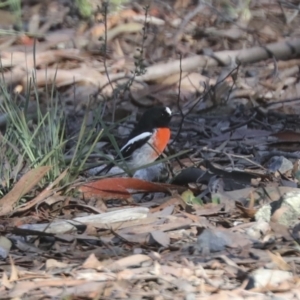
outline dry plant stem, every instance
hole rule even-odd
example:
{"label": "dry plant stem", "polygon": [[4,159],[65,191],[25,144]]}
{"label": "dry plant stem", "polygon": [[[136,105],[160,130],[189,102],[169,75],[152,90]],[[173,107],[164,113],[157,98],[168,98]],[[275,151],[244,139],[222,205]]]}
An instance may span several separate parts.
{"label": "dry plant stem", "polygon": [[265,107],[276,106],[279,104],[283,104],[290,103],[292,104],[294,102],[300,101],[300,98],[292,98],[294,99],[289,99],[273,102],[267,103],[265,106]]}
{"label": "dry plant stem", "polygon": [[273,55],[272,59],[273,57],[273,63],[274,67],[271,75],[273,77],[278,77],[278,64],[276,59]]}
{"label": "dry plant stem", "polygon": [[276,156],[284,156],[286,158],[296,159],[300,159],[300,153],[299,151],[292,153],[291,153],[284,151],[274,150],[270,150],[272,151],[263,151],[260,153],[261,155],[260,161],[266,161],[270,159],[271,157]]}
{"label": "dry plant stem", "polygon": [[[107,65],[106,57],[107,47],[108,37],[107,30],[108,32],[107,23],[108,6],[109,2],[105,1],[103,3],[104,11],[103,15],[104,19],[104,53],[103,64],[105,69],[105,73],[109,84],[111,87],[112,91],[114,91],[114,88],[110,79],[110,77]],[[116,101],[115,94],[116,93],[112,92],[113,98],[113,107],[112,118],[112,122],[114,122],[115,116]],[[105,109],[105,104],[104,107]]]}
{"label": "dry plant stem", "polygon": [[[243,64],[253,63],[271,58],[269,53],[278,60],[283,59],[288,59],[300,54],[300,39],[288,39],[283,42],[269,44],[264,47],[255,47],[241,50],[225,51],[215,52],[214,54],[218,59],[218,60],[223,62],[223,65],[228,65],[232,62]],[[166,77],[172,74],[180,72],[180,60],[155,65],[147,68],[146,74],[137,77],[137,79],[147,81],[155,80],[162,77]],[[217,66],[219,65],[218,61],[210,57],[202,55],[199,55],[181,59],[182,72],[189,72],[197,70],[199,68],[205,68]]]}
{"label": "dry plant stem", "polygon": [[231,127],[223,130],[221,128],[221,132],[223,133],[226,133],[234,130],[239,128],[252,122],[255,118],[257,114],[257,112],[254,112],[250,118],[244,122],[241,123]]}
{"label": "dry plant stem", "polygon": [[199,1],[199,3],[197,7],[192,11],[188,13],[182,21],[180,25],[179,29],[175,35],[174,38],[174,43],[176,46],[176,44],[180,39],[182,35],[185,28],[190,21],[205,8],[205,5],[201,2],[203,1]]}
{"label": "dry plant stem", "polygon": [[127,208],[120,210],[113,211],[100,214],[92,215],[81,217],[75,218],[71,220],[54,220],[50,223],[30,224],[25,224],[19,227],[23,228],[35,230],[44,232],[61,233],[65,233],[74,230],[75,226],[81,224],[94,224],[95,226],[101,224],[106,226],[112,223],[133,220],[142,219],[146,218],[149,211],[149,208],[139,207],[134,207],[132,208]]}
{"label": "dry plant stem", "polygon": [[171,145],[176,141],[182,129],[183,124],[185,116],[183,113],[183,112],[180,105],[181,91],[182,73],[182,68],[181,63],[182,59],[182,55],[180,53],[180,68],[178,89],[177,106],[178,109],[180,113],[181,117],[182,118],[177,132],[175,137],[172,142]]}
{"label": "dry plant stem", "polygon": [[[233,80],[233,81],[231,85],[230,89],[228,93],[227,98],[225,102],[228,103],[230,97],[232,93],[234,86],[236,85],[237,75],[239,71],[240,64],[238,64],[238,66],[229,72],[229,73],[225,78],[220,81],[221,82],[222,82],[228,77],[231,75],[233,76],[231,76]],[[235,69],[236,71],[236,75],[234,75]]]}
{"label": "dry plant stem", "polygon": [[220,151],[204,147],[202,150],[202,151],[213,152],[211,153],[225,154],[223,155],[239,158],[244,159],[249,162],[258,167],[264,170],[267,170],[264,167],[248,158],[248,157],[241,155],[230,154],[223,151]]}

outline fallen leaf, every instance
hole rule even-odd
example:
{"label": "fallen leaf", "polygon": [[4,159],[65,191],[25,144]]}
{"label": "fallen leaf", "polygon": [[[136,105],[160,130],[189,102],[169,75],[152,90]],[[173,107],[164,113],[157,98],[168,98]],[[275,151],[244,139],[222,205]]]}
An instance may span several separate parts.
{"label": "fallen leaf", "polygon": [[271,136],[277,137],[279,141],[286,142],[300,142],[300,133],[298,132],[297,132],[286,130],[287,131],[283,131],[271,134]]}
{"label": "fallen leaf", "polygon": [[195,208],[195,214],[198,216],[208,216],[222,214],[226,213],[226,210],[224,210],[224,204],[217,204],[209,203],[200,207],[200,206]]}
{"label": "fallen leaf", "polygon": [[77,189],[85,195],[83,196],[88,198],[93,197],[100,197],[107,200],[112,199],[120,199],[127,200],[131,199],[131,194],[135,193],[148,192],[170,192],[171,188],[172,189],[183,191],[185,188],[174,185],[169,184],[155,183],[142,180],[135,178],[126,178],[117,177],[113,178],[108,178],[102,179],[92,182],[83,184]]}
{"label": "fallen leaf", "polygon": [[67,175],[68,169],[67,169],[61,173],[55,180],[55,181],[50,183],[46,188],[33,199],[25,204],[17,208],[13,211],[14,214],[18,212],[22,212],[28,210],[32,207],[41,202],[52,194],[53,194],[53,188]]}
{"label": "fallen leaf", "polygon": [[131,22],[133,23],[122,24],[113,28],[107,32],[107,41],[111,41],[112,40],[118,36],[125,33],[131,33],[142,32],[144,24],[137,23]]}
{"label": "fallen leaf", "polygon": [[122,258],[116,261],[111,264],[106,266],[107,269],[113,271],[119,270],[123,270],[123,269],[135,266],[139,266],[146,262],[148,262],[152,261],[151,257],[147,255],[141,254],[137,254]]}
{"label": "fallen leaf", "polygon": [[272,214],[271,219],[272,222],[277,223],[283,215],[284,214],[289,210],[289,208],[285,206],[283,206],[279,208],[275,210],[276,211]]}
{"label": "fallen leaf", "polygon": [[3,259],[5,259],[8,255],[12,245],[12,242],[4,236],[0,236],[0,257]]}
{"label": "fallen leaf", "polygon": [[157,243],[164,247],[168,247],[170,243],[170,237],[166,233],[162,231],[156,230],[157,231],[152,231],[150,234],[151,238]]}
{"label": "fallen leaf", "polygon": [[123,10],[117,13],[110,15],[107,19],[105,24],[102,23],[100,24],[97,23],[94,27],[92,27],[90,31],[91,37],[91,38],[96,39],[98,39],[105,34],[105,31],[108,30],[119,23],[121,19],[130,19],[137,14],[136,12],[130,9],[126,9],[128,10]]}
{"label": "fallen leaf", "polygon": [[68,265],[69,264],[58,261],[54,259],[48,259],[46,262],[46,270],[47,270],[55,268],[62,268],[62,269],[67,267]]}
{"label": "fallen leaf", "polygon": [[[84,82],[89,83],[96,86],[105,82],[105,77],[95,70],[92,69],[80,68],[70,70],[47,68],[47,71],[43,70],[44,69],[34,71],[35,81],[37,86],[44,86],[48,84],[52,84],[55,83],[59,87],[65,86],[79,82]],[[22,81],[22,85],[26,88],[27,81],[31,79],[31,74],[25,74]],[[88,71],[88,76],[87,74]]]}
{"label": "fallen leaf", "polygon": [[193,73],[183,72],[181,73],[173,74],[163,79],[163,80],[159,82],[163,85],[165,85],[170,86],[174,84],[178,85],[180,82],[181,89],[184,91],[192,92],[194,93],[199,92],[203,92],[204,88],[204,87],[203,83],[207,83],[209,85],[215,84],[215,80],[210,79],[207,77],[195,72]]}
{"label": "fallen leaf", "polygon": [[273,263],[277,265],[275,266],[278,266],[280,270],[287,271],[291,270],[290,266],[288,264],[282,257],[279,253],[272,253],[271,251],[267,250],[267,252],[269,255]]}
{"label": "fallen leaf", "polygon": [[89,215],[75,218],[71,220],[60,220],[54,221],[50,223],[28,224],[23,224],[20,228],[25,229],[34,230],[57,234],[62,234],[76,230],[76,226],[81,225],[85,225],[92,224],[94,227],[104,229],[102,228],[107,228],[107,225],[112,223],[130,221],[138,219],[142,219],[146,218],[149,211],[149,209],[142,207],[133,207],[131,208],[126,208],[98,214],[94,215]]}
{"label": "fallen leaf", "polygon": [[10,282],[15,281],[17,281],[19,277],[19,273],[17,268],[12,257],[10,255],[9,257],[11,268],[10,278],[9,280]]}
{"label": "fallen leaf", "polygon": [[0,200],[0,216],[4,216],[9,214],[13,211],[14,207],[20,199],[30,191],[31,191],[33,187],[39,183],[40,181],[51,168],[51,167],[47,166],[43,166],[35,169],[30,170],[29,172],[22,176],[20,180],[16,183],[12,190]]}
{"label": "fallen leaf", "polygon": [[94,253],[93,253],[89,255],[89,256],[82,265],[81,268],[88,269],[95,269],[99,270],[103,269],[103,263],[100,262],[96,257]]}
{"label": "fallen leaf", "polygon": [[174,210],[174,206],[177,204],[180,204],[180,202],[179,198],[175,197],[174,199],[173,197],[171,198],[168,197],[168,200],[160,205],[154,208],[151,208],[150,211],[152,213],[159,212],[160,210],[164,210],[165,208],[172,207],[172,210]]}
{"label": "fallen leaf", "polygon": [[242,234],[230,232],[229,230],[222,229],[208,228],[204,228],[201,232],[197,239],[195,246],[194,244],[194,249],[202,254],[207,255],[212,252],[217,252],[224,251],[226,247],[235,248],[239,248],[243,249],[243,248],[252,244],[252,241]]}
{"label": "fallen leaf", "polygon": [[257,211],[257,210],[252,208],[248,208],[242,205],[240,202],[236,201],[235,204],[235,206],[246,216],[244,217],[252,218],[254,217]]}

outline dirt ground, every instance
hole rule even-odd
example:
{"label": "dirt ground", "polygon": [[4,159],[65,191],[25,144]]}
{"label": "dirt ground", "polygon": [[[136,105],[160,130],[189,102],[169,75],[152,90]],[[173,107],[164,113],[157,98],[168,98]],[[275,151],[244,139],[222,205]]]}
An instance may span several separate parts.
{"label": "dirt ground", "polygon": [[[299,73],[300,59],[300,22],[298,1],[252,0],[195,1],[191,0],[161,1],[134,1],[125,3],[93,1],[40,1],[24,0],[21,7],[0,10],[2,83],[7,89],[12,100],[21,106],[29,99],[28,112],[34,114],[38,105],[45,113],[54,93],[67,117],[67,137],[79,132],[86,112],[91,120],[100,106],[103,119],[118,143],[123,141],[142,111],[156,105],[166,105],[178,114],[171,122],[172,138],[165,155],[166,175],[159,183],[133,178],[109,177],[88,183],[92,178],[85,175],[69,189],[56,187],[66,173],[62,172],[59,178],[40,189],[35,188],[52,166],[41,166],[19,176],[11,190],[5,192],[0,202],[0,270],[1,276],[0,299],[205,299],[209,300],[242,299],[300,299],[299,225],[300,93]],[[97,149],[107,154],[116,154],[109,137],[103,137]],[[0,117],[1,141],[7,125],[7,120],[1,109]],[[95,150],[87,161],[91,164],[99,160]],[[21,197],[28,201],[16,206]]]}

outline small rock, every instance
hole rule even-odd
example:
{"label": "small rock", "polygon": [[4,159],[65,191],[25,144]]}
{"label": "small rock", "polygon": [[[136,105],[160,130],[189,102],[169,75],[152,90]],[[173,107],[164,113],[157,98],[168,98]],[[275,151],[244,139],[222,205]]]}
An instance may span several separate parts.
{"label": "small rock", "polygon": [[271,219],[271,205],[269,204],[265,205],[263,205],[255,214],[255,219],[256,221],[269,222]]}
{"label": "small rock", "polygon": [[277,171],[281,173],[282,174],[284,174],[289,171],[293,169],[293,163],[289,160],[282,156],[275,156],[271,158],[268,163],[268,169],[271,173],[275,173]]}
{"label": "small rock", "polygon": [[261,269],[257,269],[250,274],[250,279],[247,286],[246,285],[246,289],[259,288],[265,287],[270,285],[271,286],[275,286],[280,283],[286,280],[294,278],[292,272],[283,271],[279,270]]}
{"label": "small rock", "polygon": [[228,233],[218,230],[212,230],[214,229],[207,228],[198,236],[196,244],[194,248],[199,252],[204,255],[208,255],[211,252],[215,252],[222,251],[226,248],[224,247],[231,245],[233,241],[232,241],[231,237],[226,234]]}
{"label": "small rock", "polygon": [[260,221],[253,223],[253,225],[246,230],[246,234],[251,238],[258,240],[262,239],[270,230],[270,226],[268,222],[264,221]]}
{"label": "small rock", "polygon": [[246,70],[245,75],[247,77],[256,77],[258,73],[259,72],[255,69],[256,70]]}
{"label": "small rock", "polygon": [[264,221],[268,222],[271,220],[278,223],[286,226],[290,226],[297,222],[300,215],[300,191],[296,191],[294,190],[283,195],[282,199],[274,201],[269,204],[263,206],[256,212],[255,217],[255,221]]}
{"label": "small rock", "polygon": [[283,225],[290,226],[297,222],[300,216],[300,192],[292,191],[294,192],[289,192],[284,195],[284,199],[282,203],[281,208],[283,211],[282,213],[276,221],[281,224]]}
{"label": "small rock", "polygon": [[9,253],[12,246],[12,242],[7,238],[4,236],[0,236],[0,256],[2,259],[6,259]]}

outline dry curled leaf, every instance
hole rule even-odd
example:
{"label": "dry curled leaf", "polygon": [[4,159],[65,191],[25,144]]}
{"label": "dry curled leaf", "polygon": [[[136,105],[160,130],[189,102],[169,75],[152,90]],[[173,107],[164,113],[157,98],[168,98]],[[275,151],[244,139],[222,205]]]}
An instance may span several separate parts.
{"label": "dry curled leaf", "polygon": [[0,200],[0,216],[4,216],[11,213],[13,211],[14,207],[19,200],[30,191],[31,191],[33,187],[39,183],[40,181],[50,169],[51,167],[47,166],[43,166],[35,169],[30,170],[29,172],[22,176],[20,180],[16,183],[12,190]]}
{"label": "dry curled leaf", "polygon": [[237,201],[235,202],[236,208],[240,209],[243,214],[247,217],[249,218],[253,218],[255,215],[257,211],[257,210],[253,208],[248,208],[242,205],[240,202]]}
{"label": "dry curled leaf", "polygon": [[84,194],[84,196],[88,198],[93,197],[99,197],[106,200],[111,199],[121,199],[128,200],[131,198],[131,194],[135,193],[144,192],[168,192],[172,189],[179,190],[184,190],[185,188],[174,185],[150,182],[142,180],[135,178],[126,178],[117,177],[113,178],[107,178],[84,184],[77,189]]}

